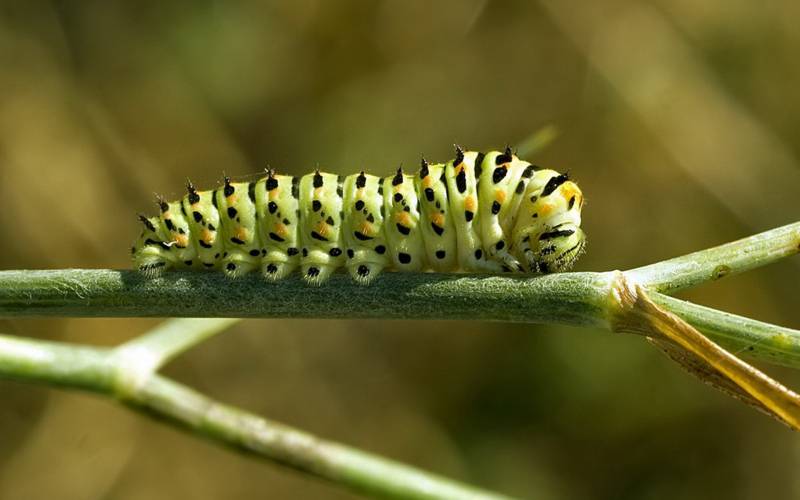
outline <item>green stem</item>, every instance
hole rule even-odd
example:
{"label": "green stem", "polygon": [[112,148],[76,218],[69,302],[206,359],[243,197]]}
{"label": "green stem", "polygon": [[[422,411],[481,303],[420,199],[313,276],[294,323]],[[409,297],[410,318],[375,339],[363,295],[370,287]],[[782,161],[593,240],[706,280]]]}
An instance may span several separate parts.
{"label": "green stem", "polygon": [[160,279],[149,280],[132,271],[90,270],[54,270],[50,271],[0,271],[0,316],[141,317],[238,317],[463,319],[607,326],[603,313],[613,273],[562,273],[534,278],[436,274],[386,273],[368,287],[356,285],[347,275],[337,275],[321,287],[310,287],[296,276],[272,284],[255,274],[232,281],[220,273],[170,272]]}
{"label": "green stem", "polygon": [[0,335],[0,375],[24,381],[52,384],[110,395],[123,393],[125,403],[138,410],[218,443],[377,497],[420,499],[499,499],[505,496],[470,487],[387,459],[319,438],[299,430],[217,402],[185,386],[153,373],[141,380],[135,390],[119,389],[117,382],[131,378],[123,372],[130,368],[117,363],[113,350],[84,347]]}
{"label": "green stem", "polygon": [[669,294],[692,287],[705,282],[714,281],[726,276],[739,273],[774,262],[780,259],[800,252],[800,221],[777,228],[730,243],[627,271],[626,276],[632,281],[647,287],[651,290]]}
{"label": "green stem", "polygon": [[677,299],[654,292],[648,294],[653,302],[679,316],[713,340],[737,356],[742,356],[800,369],[800,331],[774,325],[739,316]]}

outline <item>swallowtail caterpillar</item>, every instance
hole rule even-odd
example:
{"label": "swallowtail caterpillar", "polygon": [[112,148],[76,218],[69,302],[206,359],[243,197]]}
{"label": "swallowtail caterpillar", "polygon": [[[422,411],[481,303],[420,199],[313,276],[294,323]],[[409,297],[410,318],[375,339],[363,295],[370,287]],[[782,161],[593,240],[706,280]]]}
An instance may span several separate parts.
{"label": "swallowtail caterpillar", "polygon": [[358,284],[368,284],[384,270],[402,271],[547,273],[568,270],[584,250],[587,239],[580,227],[583,197],[579,187],[564,174],[537,167],[516,157],[510,149],[485,153],[461,150],[457,145],[455,159],[443,164],[430,164],[423,159],[420,170],[412,176],[399,169],[395,175],[381,178],[362,172],[344,177],[318,171],[299,177],[280,175],[268,169],[264,178],[250,183],[231,182],[226,176],[222,187],[211,191],[198,191],[189,181],[187,194],[180,200],[169,202],[159,199],[160,215],[153,217],[139,216],[145,228],[131,250],[135,267],[147,277],[156,277],[167,269],[220,270],[233,279],[258,269],[268,281],[280,280],[299,268],[306,283],[320,286],[336,269],[344,267]]}

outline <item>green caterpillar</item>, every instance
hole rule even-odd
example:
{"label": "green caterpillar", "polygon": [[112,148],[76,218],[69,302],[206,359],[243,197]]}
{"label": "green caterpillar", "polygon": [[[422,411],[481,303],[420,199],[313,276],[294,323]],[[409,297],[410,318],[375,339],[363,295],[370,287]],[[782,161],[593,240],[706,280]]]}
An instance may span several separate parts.
{"label": "green caterpillar", "polygon": [[169,202],[159,199],[160,217],[139,217],[145,228],[131,250],[136,269],[153,278],[168,269],[219,269],[233,278],[259,269],[267,280],[280,280],[299,267],[307,283],[319,286],[339,267],[345,267],[355,281],[367,285],[385,269],[402,271],[546,273],[567,270],[585,249],[586,239],[580,227],[583,196],[577,185],[564,174],[537,167],[516,157],[511,151],[482,153],[463,150],[456,146],[456,158],[444,164],[430,164],[423,159],[417,175],[407,175],[400,168],[394,176],[380,178],[362,172],[344,177],[318,171],[300,177],[284,176],[267,169],[265,178],[249,183],[235,183],[226,177],[222,187],[212,191],[197,191],[190,181],[187,194],[179,201]]}

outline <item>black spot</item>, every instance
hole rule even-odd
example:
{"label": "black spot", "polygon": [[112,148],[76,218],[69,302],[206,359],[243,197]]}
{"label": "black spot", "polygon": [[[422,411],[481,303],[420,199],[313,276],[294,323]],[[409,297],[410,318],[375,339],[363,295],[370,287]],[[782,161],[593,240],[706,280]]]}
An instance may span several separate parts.
{"label": "black spot", "polygon": [[569,236],[576,232],[573,230],[556,230],[543,233],[539,236],[539,240],[542,241],[548,240],[560,237],[564,237]]}
{"label": "black spot", "polygon": [[208,268],[213,267],[214,265],[214,263],[203,263],[204,266]]}
{"label": "black spot", "polygon": [[411,210],[410,206],[407,205],[403,207],[403,211],[406,212],[410,212]]}
{"label": "black spot", "polygon": [[255,203],[255,183],[251,181],[248,185],[248,196],[251,202]]}
{"label": "black spot", "polygon": [[456,185],[458,192],[463,194],[467,190],[466,181],[466,173],[465,169],[461,169],[461,171],[457,174],[455,179],[456,181]]}
{"label": "black spot", "polygon": [[299,250],[295,247],[291,247],[287,249],[287,255],[289,256],[293,256],[298,254],[299,252]]}
{"label": "black spot", "polygon": [[432,188],[429,187],[424,189],[424,193],[427,200],[427,201],[432,202],[434,201],[434,192]]}
{"label": "black spot", "polygon": [[464,158],[464,152],[462,148],[458,145],[455,145],[455,149],[456,155],[455,159],[453,161],[453,165],[454,167],[459,165],[463,162]]}
{"label": "black spot", "polygon": [[291,221],[286,218],[285,217],[282,221],[283,224],[286,225],[291,225]]}
{"label": "black spot", "polygon": [[266,256],[267,252],[266,248],[261,250],[261,255],[264,256]]}
{"label": "black spot", "polygon": [[218,254],[217,252],[214,257],[216,259],[218,259],[220,256],[219,252]]}
{"label": "black spot", "polygon": [[190,181],[187,185],[188,195],[188,200],[190,204],[194,204],[199,202],[200,201],[200,197],[195,188],[191,182]]}
{"label": "black spot", "polygon": [[217,197],[218,191],[216,190],[212,192],[212,204],[215,209],[219,210],[218,201],[218,195]]}
{"label": "black spot", "polygon": [[307,271],[307,276],[314,277],[318,276],[320,274],[320,270],[318,268],[314,267],[310,267]]}
{"label": "black spot", "polygon": [[375,252],[382,255],[383,254],[386,252],[386,247],[383,245],[377,245],[374,250],[375,250]]}
{"label": "black spot", "polygon": [[393,179],[392,180],[392,185],[395,186],[402,184],[404,179],[402,168],[398,168],[397,172]]}
{"label": "black spot", "polygon": [[265,187],[267,191],[271,191],[277,188],[279,184],[277,179],[271,175],[267,178],[267,180],[265,186]]}
{"label": "black spot", "polygon": [[508,149],[502,154],[498,155],[495,159],[495,163],[496,165],[500,165],[511,162],[512,161],[512,157],[510,149]]}
{"label": "black spot", "polygon": [[538,265],[538,268],[541,273],[548,273],[549,271],[549,266],[548,264],[544,262],[540,262]]}
{"label": "black spot", "polygon": [[549,179],[542,192],[540,196],[547,196],[554,192],[558,187],[569,179],[567,174],[559,174],[561,175],[554,176]]}
{"label": "black spot", "polygon": [[268,210],[270,214],[274,214],[277,211],[278,207],[277,203],[273,202],[275,201],[270,201],[268,204]]}
{"label": "black spot", "polygon": [[144,243],[145,245],[154,246],[158,246],[163,249],[165,250],[169,250],[170,248],[166,243],[147,238]]}
{"label": "black spot", "polygon": [[311,233],[311,237],[317,240],[327,242],[328,240],[317,232],[316,231],[312,231]]}
{"label": "black spot", "polygon": [[293,177],[291,183],[292,187],[291,188],[291,194],[294,199],[298,199],[299,197],[299,178],[297,177]]}
{"label": "black spot", "polygon": [[568,210],[570,210],[573,208],[575,201],[575,196],[573,195],[570,199],[568,203]]}
{"label": "black spot", "polygon": [[398,252],[398,259],[401,264],[409,264],[411,261],[411,255],[407,253],[400,252],[399,254]]}
{"label": "black spot", "polygon": [[194,263],[193,262],[192,260],[188,260],[184,261],[184,264],[188,266],[190,266]]}
{"label": "black spot", "polygon": [[227,198],[228,197],[234,194],[235,190],[234,185],[233,187],[230,183],[230,178],[226,177],[225,178],[224,194]]}
{"label": "black spot", "polygon": [[394,194],[394,201],[398,203],[402,201],[403,199],[403,195],[400,193],[398,192]]}
{"label": "black spot", "polygon": [[308,252],[307,248],[303,248],[302,251],[302,255],[303,257],[307,257],[308,256]]}
{"label": "black spot", "polygon": [[495,246],[496,250],[502,250],[505,246],[505,242],[501,240],[502,241],[498,241]]}
{"label": "black spot", "polygon": [[526,185],[525,181],[521,180],[518,184],[515,190],[516,195],[522,195],[526,187]]}
{"label": "black spot", "polygon": [[440,260],[445,258],[446,256],[446,251],[444,250],[438,250],[435,252],[435,256]]}
{"label": "black spot", "polygon": [[136,253],[136,249],[135,246],[132,246],[131,249],[131,254],[135,254]]}
{"label": "black spot", "polygon": [[178,233],[181,234],[186,234],[186,230],[185,232],[184,228],[178,228]]}
{"label": "black spot", "polygon": [[347,249],[347,254],[348,258],[352,259],[354,256],[354,251],[351,249]]}
{"label": "black spot", "polygon": [[156,228],[155,227],[147,217],[142,214],[139,214],[138,217],[139,219],[148,230],[152,232],[156,232]]}
{"label": "black spot", "polygon": [[275,274],[278,270],[278,269],[276,265],[272,263],[271,263],[267,266],[266,271],[269,274]]}
{"label": "black spot", "polygon": [[259,256],[261,252],[257,249],[252,249],[254,250],[250,250],[249,254],[254,257],[255,257]]}
{"label": "black spot", "polygon": [[326,220],[326,222],[327,224],[332,226],[335,225],[335,222],[332,216],[328,216]]}
{"label": "black spot", "polygon": [[366,221],[370,223],[374,223],[375,219],[373,214],[372,213],[368,213],[370,214],[366,217]]}
{"label": "black spot", "polygon": [[176,228],[172,220],[173,219],[165,219],[165,224],[168,230],[170,231],[174,231],[177,229]]}
{"label": "black spot", "polygon": [[363,277],[368,276],[370,272],[369,268],[365,265],[361,265],[357,268],[357,272],[359,276]]}
{"label": "black spot", "polygon": [[284,240],[285,239],[281,237],[273,232],[270,232],[269,235],[270,239],[271,239],[278,242],[283,242]]}
{"label": "black spot", "polygon": [[535,203],[538,199],[539,198],[535,195],[532,195],[530,198],[530,202],[533,203]]}
{"label": "black spot", "polygon": [[312,203],[312,210],[315,212],[319,211],[322,207],[322,205],[320,201],[318,200],[313,200]]}
{"label": "black spot", "polygon": [[382,218],[385,218],[385,205],[383,204],[381,204],[379,210]]}
{"label": "black spot", "polygon": [[492,176],[492,181],[496,184],[503,180],[507,174],[508,170],[505,166],[501,166],[494,169]]}
{"label": "black spot", "polygon": [[229,271],[235,271],[236,269],[236,265],[233,263],[229,263],[226,265],[226,269]]}
{"label": "black spot", "polygon": [[419,174],[419,179],[423,179],[429,175],[429,165],[425,158],[421,158],[421,168]]}
{"label": "black spot", "polygon": [[534,219],[538,218],[538,213],[533,213],[532,215],[532,219],[533,217]]}
{"label": "black spot", "polygon": [[362,171],[356,178],[356,184],[355,184],[357,189],[361,189],[365,187],[367,179],[365,173]]}
{"label": "black spot", "polygon": [[240,245],[245,243],[244,241],[236,237],[231,237],[230,240],[232,242]]}
{"label": "black spot", "polygon": [[323,186],[324,180],[320,172],[317,170],[314,175],[313,178],[313,187],[316,188],[320,188]]}
{"label": "black spot", "polygon": [[466,210],[465,213],[465,218],[467,222],[468,222],[472,221],[474,217],[474,213],[472,211]]}
{"label": "black spot", "polygon": [[336,192],[338,197],[341,198],[343,197],[343,187],[340,181],[338,182]]}
{"label": "black spot", "polygon": [[496,215],[500,212],[501,208],[501,204],[497,201],[496,200],[492,203],[491,212],[492,214]]}
{"label": "black spot", "polygon": [[233,219],[236,217],[237,213],[237,211],[235,207],[228,207],[227,212],[229,218]]}
{"label": "black spot", "polygon": [[555,245],[551,245],[551,246],[544,248],[539,252],[543,256],[551,254],[555,252],[556,251],[556,247]]}
{"label": "black spot", "polygon": [[357,200],[354,206],[355,208],[355,210],[359,211],[363,209],[365,205],[364,201],[362,200]]}
{"label": "black spot", "polygon": [[524,170],[522,174],[521,175],[522,177],[528,179],[532,177],[536,169],[537,168],[533,165],[528,165]]}
{"label": "black spot", "polygon": [[373,237],[365,235],[365,234],[359,231],[354,231],[354,235],[357,239],[361,241],[365,241],[373,239]]}
{"label": "black spot", "polygon": [[209,223],[207,226],[208,230],[212,232],[216,231],[215,226],[212,225],[214,224]]}
{"label": "black spot", "polygon": [[199,240],[199,243],[201,247],[210,249],[211,247],[212,249],[212,244],[207,243],[203,240]]}
{"label": "black spot", "polygon": [[396,224],[397,229],[401,234],[406,235],[410,234],[410,228],[407,227],[399,223]]}
{"label": "black spot", "polygon": [[329,249],[329,255],[333,257],[337,257],[341,255],[342,254],[342,250],[340,248],[336,247]]}
{"label": "black spot", "polygon": [[432,222],[431,225],[432,228],[435,233],[439,236],[440,236],[443,234],[444,230],[444,228]]}
{"label": "black spot", "polygon": [[477,249],[474,253],[474,256],[476,260],[480,260],[482,257],[483,253],[481,249]]}

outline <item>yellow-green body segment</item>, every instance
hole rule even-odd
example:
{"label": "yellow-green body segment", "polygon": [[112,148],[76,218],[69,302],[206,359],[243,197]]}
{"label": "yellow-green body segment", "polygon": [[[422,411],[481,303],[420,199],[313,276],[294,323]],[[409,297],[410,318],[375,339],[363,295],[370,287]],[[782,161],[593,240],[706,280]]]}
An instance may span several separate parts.
{"label": "yellow-green body segment", "polygon": [[429,164],[424,160],[415,176],[400,171],[383,179],[363,172],[345,177],[317,171],[298,178],[267,172],[267,176],[251,183],[235,183],[226,178],[224,185],[213,191],[197,191],[190,182],[186,196],[177,202],[158,201],[162,213],[156,217],[140,217],[145,229],[132,247],[134,265],[147,276],[156,276],[168,269],[220,270],[234,278],[258,269],[267,280],[280,280],[298,268],[307,282],[319,286],[335,271],[344,266],[355,281],[367,285],[384,270],[406,271],[546,273],[567,270],[584,250],[586,239],[580,227],[583,196],[577,185],[558,172],[537,167],[514,156],[511,151],[482,153],[456,150],[456,158],[444,164]]}

